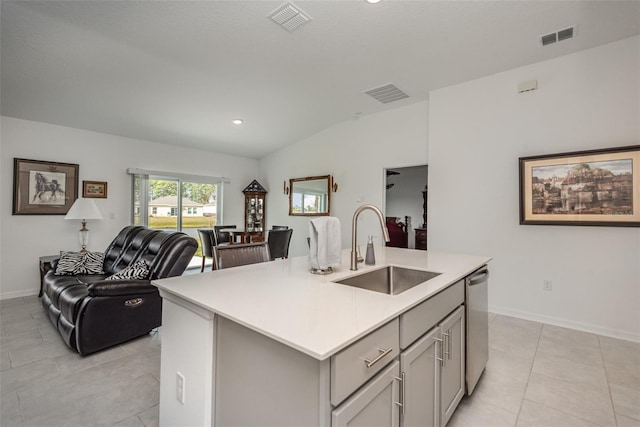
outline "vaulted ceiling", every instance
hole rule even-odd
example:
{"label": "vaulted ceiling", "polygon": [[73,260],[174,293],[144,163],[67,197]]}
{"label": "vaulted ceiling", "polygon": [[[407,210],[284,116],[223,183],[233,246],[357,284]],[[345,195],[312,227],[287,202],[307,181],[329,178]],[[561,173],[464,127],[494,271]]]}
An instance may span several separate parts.
{"label": "vaulted ceiling", "polygon": [[[286,2],[282,1],[1,1],[1,115],[237,155],[259,158],[339,122],[428,99],[429,91],[640,34],[640,1],[420,1],[386,0],[371,5],[362,0],[292,2],[312,19],[291,33],[267,17]],[[386,105],[363,93],[368,90],[391,82],[410,96]],[[543,47],[539,36],[577,25],[575,37]],[[232,124],[234,118],[244,119],[241,125]]]}

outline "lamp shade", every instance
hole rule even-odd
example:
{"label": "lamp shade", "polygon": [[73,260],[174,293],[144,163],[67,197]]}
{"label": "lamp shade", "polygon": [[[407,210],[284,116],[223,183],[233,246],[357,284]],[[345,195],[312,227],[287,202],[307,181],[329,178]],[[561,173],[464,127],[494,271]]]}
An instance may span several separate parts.
{"label": "lamp shade", "polygon": [[71,207],[65,217],[65,219],[78,219],[82,220],[95,219],[104,219],[101,213],[93,200],[84,198],[78,198]]}

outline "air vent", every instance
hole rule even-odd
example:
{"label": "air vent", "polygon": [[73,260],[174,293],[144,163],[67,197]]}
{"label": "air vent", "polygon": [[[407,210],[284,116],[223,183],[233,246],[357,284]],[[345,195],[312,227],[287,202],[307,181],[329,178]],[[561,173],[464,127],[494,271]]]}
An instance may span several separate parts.
{"label": "air vent", "polygon": [[543,46],[545,46],[556,42],[557,40],[557,33],[553,33],[542,36],[541,37],[541,42]]}
{"label": "air vent", "polygon": [[546,46],[550,44],[573,38],[576,34],[577,26],[572,26],[555,32],[540,36],[539,38],[542,46]]}
{"label": "air vent", "polygon": [[283,28],[290,32],[294,31],[311,20],[311,17],[296,6],[291,3],[286,3],[277,9],[267,17]]}
{"label": "air vent", "polygon": [[410,97],[406,93],[393,84],[390,83],[383,86],[365,91],[364,93],[372,97],[380,102],[384,104]]}
{"label": "air vent", "polygon": [[571,27],[566,29],[558,31],[557,35],[558,39],[558,41],[561,41],[572,38],[574,33],[574,29],[575,28]]}

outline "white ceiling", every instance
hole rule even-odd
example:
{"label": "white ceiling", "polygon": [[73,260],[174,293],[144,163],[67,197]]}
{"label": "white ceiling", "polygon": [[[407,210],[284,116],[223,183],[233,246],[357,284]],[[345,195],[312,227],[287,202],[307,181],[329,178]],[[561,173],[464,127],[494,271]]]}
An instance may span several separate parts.
{"label": "white ceiling", "polygon": [[[1,1],[1,115],[257,158],[342,121],[427,99],[428,91],[640,34],[640,1],[423,1],[385,0],[373,6],[361,0],[293,1],[313,20],[291,34],[266,17],[286,1]],[[362,92],[392,82],[409,94],[410,98],[383,105]],[[578,24],[576,38],[541,48],[538,36]],[[243,117],[244,125],[232,125],[232,118]]]}

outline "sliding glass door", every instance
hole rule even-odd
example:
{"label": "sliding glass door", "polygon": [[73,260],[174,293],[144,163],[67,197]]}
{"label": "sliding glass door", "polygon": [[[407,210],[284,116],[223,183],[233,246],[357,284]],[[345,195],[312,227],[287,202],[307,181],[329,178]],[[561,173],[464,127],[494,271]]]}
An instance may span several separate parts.
{"label": "sliding glass door", "polygon": [[[191,233],[187,230],[195,230],[199,228],[212,228],[216,224],[217,216],[217,185],[213,184],[193,182],[181,181],[181,200],[182,204],[181,227],[181,231]],[[197,235],[197,230],[193,232]]]}
{"label": "sliding glass door", "polygon": [[[171,231],[181,231],[195,238],[200,243],[197,228],[212,228],[216,224],[220,208],[218,197],[219,183],[195,181],[178,177],[149,175],[141,175],[135,174],[133,182],[133,224],[146,226],[150,228]],[[200,245],[190,266],[200,265],[202,254]],[[212,260],[206,260],[209,265]]]}

